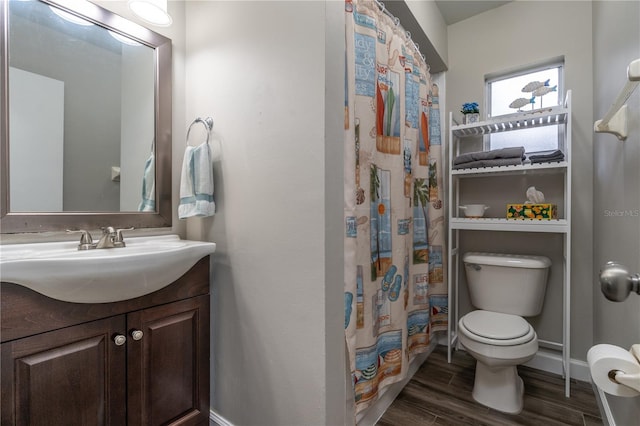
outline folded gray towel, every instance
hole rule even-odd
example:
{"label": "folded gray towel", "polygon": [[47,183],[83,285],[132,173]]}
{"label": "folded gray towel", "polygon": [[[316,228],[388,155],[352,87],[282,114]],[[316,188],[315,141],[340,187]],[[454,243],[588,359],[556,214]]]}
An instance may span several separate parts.
{"label": "folded gray towel", "polygon": [[564,153],[560,150],[556,150],[549,153],[544,154],[540,154],[530,155],[529,158],[531,161],[531,163],[538,163],[558,161],[563,161],[565,158]]}
{"label": "folded gray towel", "polygon": [[564,156],[560,157],[554,158],[536,159],[532,159],[531,161],[531,164],[535,164],[553,162],[559,162],[564,161]]}
{"label": "folded gray towel", "polygon": [[525,158],[525,151],[524,147],[509,147],[488,151],[483,151],[461,154],[452,161],[454,165],[478,161],[499,159],[516,158],[522,160]]}
{"label": "folded gray towel", "polygon": [[485,167],[507,166],[510,165],[519,165],[523,164],[522,158],[502,158],[498,159],[492,159],[473,161],[468,162],[459,164],[454,164],[453,169],[465,169]]}

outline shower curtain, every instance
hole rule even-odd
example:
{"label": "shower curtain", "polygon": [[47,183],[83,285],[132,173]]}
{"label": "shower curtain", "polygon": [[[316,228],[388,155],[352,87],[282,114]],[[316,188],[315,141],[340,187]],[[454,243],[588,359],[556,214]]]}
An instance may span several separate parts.
{"label": "shower curtain", "polygon": [[357,413],[374,403],[383,388],[406,377],[409,363],[417,354],[428,350],[432,333],[447,328],[447,287],[445,279],[445,240],[442,180],[442,163],[438,87],[432,83],[427,65],[399,25],[372,1],[346,0],[345,143],[345,330]]}

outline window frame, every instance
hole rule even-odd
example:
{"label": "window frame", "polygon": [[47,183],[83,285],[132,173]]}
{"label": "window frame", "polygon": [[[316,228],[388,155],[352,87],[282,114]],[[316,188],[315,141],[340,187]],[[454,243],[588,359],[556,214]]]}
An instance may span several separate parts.
{"label": "window frame", "polygon": [[[565,81],[565,60],[564,56],[559,56],[548,60],[515,68],[510,70],[487,74],[485,76],[484,88],[485,92],[484,105],[487,120],[503,117],[512,114],[491,115],[491,84],[495,82],[551,69],[558,68],[558,80],[557,84],[558,100],[558,105],[562,105],[563,100]],[[491,135],[485,135],[483,138],[483,150],[491,150]],[[561,133],[559,128],[556,144],[556,149],[561,149]],[[534,153],[534,151],[527,151],[527,153]]]}

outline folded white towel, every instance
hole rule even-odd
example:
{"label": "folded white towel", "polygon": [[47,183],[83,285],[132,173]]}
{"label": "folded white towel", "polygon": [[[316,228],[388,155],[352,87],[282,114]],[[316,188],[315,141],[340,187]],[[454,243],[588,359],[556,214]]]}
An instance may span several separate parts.
{"label": "folded white towel", "polygon": [[155,160],[153,151],[145,163],[142,184],[142,200],[137,209],[142,212],[155,212]]}
{"label": "folded white towel", "polygon": [[204,143],[197,147],[187,146],[184,156],[180,186],[180,200],[178,208],[178,215],[180,219],[196,216],[213,216],[215,212],[215,203],[213,197],[214,188],[213,177],[212,162],[210,150],[208,143]]}

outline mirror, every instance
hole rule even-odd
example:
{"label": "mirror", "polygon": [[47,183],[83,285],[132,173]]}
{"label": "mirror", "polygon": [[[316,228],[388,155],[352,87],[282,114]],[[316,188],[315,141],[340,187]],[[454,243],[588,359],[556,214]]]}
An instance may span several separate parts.
{"label": "mirror", "polygon": [[1,233],[35,232],[108,226],[143,228],[171,226],[171,40],[86,1],[71,0],[15,1],[2,2],[0,56],[3,110],[1,118],[2,190]]}

